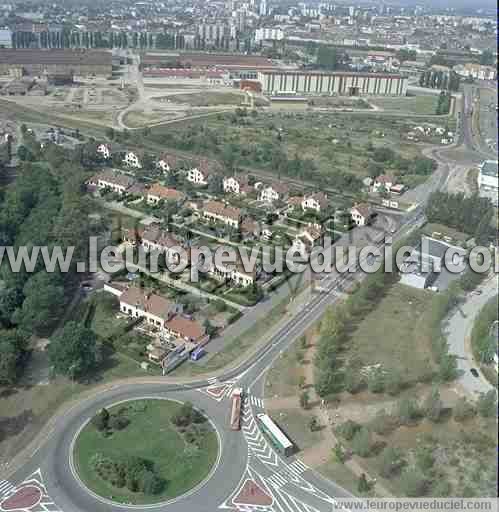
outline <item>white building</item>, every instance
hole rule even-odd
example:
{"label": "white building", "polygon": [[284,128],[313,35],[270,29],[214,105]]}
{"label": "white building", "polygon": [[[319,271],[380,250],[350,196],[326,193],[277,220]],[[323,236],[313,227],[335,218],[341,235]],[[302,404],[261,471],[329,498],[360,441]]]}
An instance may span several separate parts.
{"label": "white building", "polygon": [[289,190],[287,186],[283,184],[274,184],[262,188],[259,195],[259,200],[263,202],[271,203],[278,200],[282,201],[286,199],[288,195]]}
{"label": "white building", "polygon": [[142,168],[138,155],[137,155],[133,152],[130,151],[125,154],[123,161],[125,165],[129,167],[138,169]]}
{"label": "white building", "polygon": [[258,28],[255,32],[255,42],[257,43],[261,41],[270,40],[282,40],[284,37],[284,33],[282,29],[278,28]]}
{"label": "white building", "polygon": [[223,189],[225,193],[233,194],[238,195],[242,194],[247,193],[251,190],[251,188],[246,178],[240,178],[231,176],[223,178]]}
{"label": "white building", "polygon": [[208,181],[209,175],[208,171],[200,165],[199,167],[195,167],[189,170],[187,174],[187,181],[196,185],[200,185],[204,186],[208,185]]}
{"label": "white building", "polygon": [[111,153],[110,148],[107,144],[99,144],[97,148],[97,153],[103,158],[107,160],[108,159],[111,157]]}
{"label": "white building", "polygon": [[350,209],[350,214],[353,221],[357,226],[363,226],[368,225],[371,219],[372,219],[373,213],[370,207],[367,203],[362,203],[356,205]]}

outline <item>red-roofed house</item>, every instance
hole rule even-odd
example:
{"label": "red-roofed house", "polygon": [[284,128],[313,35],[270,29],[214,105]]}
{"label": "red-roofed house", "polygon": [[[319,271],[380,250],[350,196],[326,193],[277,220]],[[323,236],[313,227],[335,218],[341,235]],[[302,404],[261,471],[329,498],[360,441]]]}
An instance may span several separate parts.
{"label": "red-roofed house", "polygon": [[162,200],[180,202],[185,198],[185,195],[181,192],[174,189],[163,186],[156,182],[147,192],[147,202],[150,204],[157,204]]}
{"label": "red-roofed house", "polygon": [[176,315],[167,322],[165,323],[164,328],[169,335],[187,342],[203,345],[209,340],[209,335],[207,335],[205,327],[198,322],[180,315]]}

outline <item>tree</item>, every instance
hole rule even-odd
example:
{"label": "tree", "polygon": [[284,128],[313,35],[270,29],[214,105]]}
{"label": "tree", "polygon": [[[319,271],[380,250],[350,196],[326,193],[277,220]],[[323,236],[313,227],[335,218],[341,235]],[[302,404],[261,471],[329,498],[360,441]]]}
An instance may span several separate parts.
{"label": "tree", "polygon": [[100,361],[100,352],[96,342],[95,333],[81,324],[70,320],[57,335],[53,337],[48,348],[49,358],[55,373],[68,376],[73,379],[78,379],[83,377],[93,370]]}
{"label": "tree", "polygon": [[385,478],[390,478],[394,475],[399,472],[402,467],[404,466],[405,462],[402,451],[398,448],[391,446],[387,446],[383,451],[381,458],[381,467],[380,471],[381,475]]}
{"label": "tree", "polygon": [[21,308],[16,311],[14,315],[15,322],[23,332],[30,333],[44,334],[48,328],[52,326],[59,317],[64,303],[64,288],[60,283],[56,274],[50,274],[44,271],[40,271],[30,277],[23,289],[23,293],[25,297]]}
{"label": "tree", "polygon": [[493,66],[495,61],[495,57],[493,52],[489,49],[488,48],[484,50],[483,50],[481,54],[480,55],[480,64],[482,65]]}
{"label": "tree", "polygon": [[428,483],[423,473],[417,468],[412,467],[407,469],[401,474],[400,484],[405,497],[419,497],[424,495],[426,488]]}
{"label": "tree", "polygon": [[319,422],[316,416],[312,416],[312,417],[309,422],[309,428],[311,432],[315,432],[315,431],[319,430],[320,426]]}
{"label": "tree", "polygon": [[302,391],[299,398],[300,406],[304,409],[308,409],[309,407],[309,395],[308,391]]}
{"label": "tree", "polygon": [[336,48],[325,45],[319,45],[317,53],[317,66],[322,69],[334,71],[338,68],[340,62]]}
{"label": "tree", "polygon": [[336,460],[340,463],[342,464],[346,461],[346,456],[343,447],[338,441],[333,449],[333,455],[335,459]]}
{"label": "tree", "polygon": [[27,344],[27,338],[21,335],[21,333],[14,329],[9,330],[0,330],[0,385],[11,385],[15,383],[19,375],[26,354]]}
{"label": "tree", "polygon": [[370,491],[370,486],[367,480],[365,473],[362,473],[359,478],[357,487],[359,494],[363,494]]}
{"label": "tree", "polygon": [[460,422],[464,421],[472,417],[476,414],[476,411],[472,404],[469,403],[466,397],[460,397],[453,409],[453,416],[456,422]]}
{"label": "tree", "polygon": [[93,418],[92,422],[96,429],[101,432],[108,430],[109,426],[110,415],[106,408],[104,408]]}
{"label": "tree", "polygon": [[355,434],[352,440],[352,446],[353,452],[357,455],[361,457],[367,457],[371,454],[372,446],[371,435],[369,431],[366,427],[361,427]]}
{"label": "tree", "polygon": [[384,385],[385,391],[389,394],[393,396],[398,394],[402,387],[403,382],[402,380],[402,376],[399,370],[395,369],[392,369],[385,372],[384,381]]}
{"label": "tree", "polygon": [[393,426],[393,418],[389,415],[385,409],[381,409],[376,412],[375,417],[371,421],[369,425],[374,432],[379,435],[385,435],[392,430]]}
{"label": "tree", "polygon": [[347,421],[338,426],[337,430],[338,434],[348,441],[352,440],[355,434],[360,430],[361,426],[357,423],[351,420],[347,420]]}
{"label": "tree", "polygon": [[130,420],[122,414],[114,414],[110,417],[109,422],[109,428],[115,431],[119,431],[124,429],[130,424]]}
{"label": "tree", "polygon": [[424,473],[422,474],[428,475],[435,462],[433,454],[433,448],[426,446],[418,446],[415,453],[416,463],[417,467]]}
{"label": "tree", "polygon": [[443,410],[443,403],[440,396],[440,393],[437,387],[434,387],[426,399],[424,403],[423,408],[425,414],[428,419],[433,422],[438,422],[441,418]]}
{"label": "tree", "polygon": [[485,393],[480,393],[477,403],[477,410],[480,415],[485,418],[493,416],[497,414],[497,405],[496,390],[492,389]]}
{"label": "tree", "polygon": [[380,393],[384,391],[385,382],[384,379],[384,372],[382,368],[376,367],[377,368],[372,368],[368,375],[367,380],[368,389],[373,393]]}
{"label": "tree", "polygon": [[416,401],[411,399],[403,398],[398,403],[397,410],[398,408],[398,416],[399,420],[402,425],[408,425],[412,423],[420,417],[420,410],[418,405]]}

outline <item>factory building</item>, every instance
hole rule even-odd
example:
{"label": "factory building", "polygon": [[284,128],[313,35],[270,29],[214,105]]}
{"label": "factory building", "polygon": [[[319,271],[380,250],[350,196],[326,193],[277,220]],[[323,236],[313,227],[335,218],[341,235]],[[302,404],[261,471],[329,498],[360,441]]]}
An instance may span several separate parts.
{"label": "factory building", "polygon": [[108,77],[112,75],[112,52],[91,50],[41,49],[10,49],[0,48],[0,74],[15,76],[19,78],[23,76],[65,75],[84,76],[92,75]]}
{"label": "factory building", "polygon": [[362,96],[373,95],[396,96],[405,96],[407,91],[407,77],[397,74],[374,73],[338,72],[304,71],[264,71],[259,74],[259,80],[262,84],[263,93],[268,95],[305,94],[315,95],[322,94],[328,94],[346,96]]}

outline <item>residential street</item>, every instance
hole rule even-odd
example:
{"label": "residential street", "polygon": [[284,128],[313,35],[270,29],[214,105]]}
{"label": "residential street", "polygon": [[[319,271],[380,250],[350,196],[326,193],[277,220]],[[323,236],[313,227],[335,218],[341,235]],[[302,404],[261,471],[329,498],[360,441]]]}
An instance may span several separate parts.
{"label": "residential street", "polygon": [[448,340],[450,353],[457,355],[458,368],[461,373],[458,381],[465,389],[470,394],[475,395],[482,392],[486,392],[494,388],[485,378],[480,372],[479,377],[474,377],[471,373],[471,368],[479,368],[479,363],[474,361],[469,344],[469,339],[476,317],[485,304],[498,293],[498,285],[497,276],[495,274],[477,289],[483,293],[479,294],[469,294],[464,303],[454,310],[445,327],[445,331]]}

